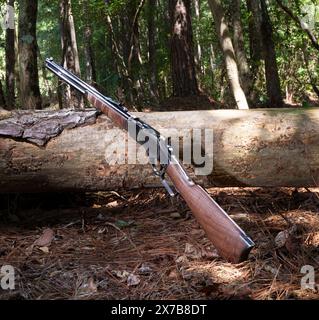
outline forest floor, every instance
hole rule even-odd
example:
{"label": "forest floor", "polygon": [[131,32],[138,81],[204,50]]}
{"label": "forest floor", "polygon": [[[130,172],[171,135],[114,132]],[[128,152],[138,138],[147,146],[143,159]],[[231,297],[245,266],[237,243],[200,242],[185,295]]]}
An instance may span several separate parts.
{"label": "forest floor", "polygon": [[162,191],[151,189],[120,193],[106,192],[79,194],[0,196],[0,265],[12,265],[15,269],[16,288],[12,291],[0,291],[0,299],[319,299],[319,291],[301,288],[301,267],[308,264],[315,268],[316,280],[319,285],[319,189],[263,188],[213,188],[208,191],[256,242],[248,261],[236,265],[228,263],[221,259],[191,214],[176,208]]}

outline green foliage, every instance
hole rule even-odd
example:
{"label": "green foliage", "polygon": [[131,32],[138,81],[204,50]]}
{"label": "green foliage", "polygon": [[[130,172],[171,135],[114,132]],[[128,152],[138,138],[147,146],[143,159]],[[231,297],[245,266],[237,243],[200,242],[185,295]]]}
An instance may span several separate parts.
{"label": "green foliage", "polygon": [[[287,15],[274,3],[271,7],[271,19],[274,26],[275,34],[275,39],[277,58],[282,86],[284,90],[286,89],[293,94],[294,101],[302,103],[306,97],[311,94],[312,90],[311,81],[309,74],[312,74],[312,81],[318,83],[318,56],[319,52],[312,46],[309,39],[304,31]],[[312,5],[318,12],[319,6],[319,0],[288,1],[284,0],[283,3],[300,19],[304,19],[307,6]],[[316,20],[312,31],[317,38],[319,35],[319,19],[315,17]],[[312,12],[307,13],[311,15]]]}
{"label": "green foliage", "polygon": [[[124,51],[128,49],[129,44],[126,39],[131,32],[132,20],[125,20],[127,25],[123,25],[123,18],[132,8],[136,8],[140,1],[136,0],[112,0],[106,5],[105,0],[80,1],[72,1],[82,74],[84,76],[86,63],[84,53],[86,44],[83,36],[86,25],[90,25],[93,31],[92,43],[97,73],[97,82],[104,92],[114,97],[118,97],[119,87],[125,89],[124,84],[125,80],[120,71],[120,57],[115,56],[115,52],[107,22],[107,15],[111,16],[115,39],[123,59],[126,64]],[[305,97],[313,92],[311,82],[318,85],[319,75],[318,52],[311,44],[305,32],[286,14],[278,6],[275,0],[268,1],[270,16],[273,26],[282,90],[293,94],[294,101],[306,104]],[[194,47],[200,43],[202,53],[200,63],[201,69],[197,71],[198,80],[203,91],[217,100],[222,100],[227,92],[228,85],[225,76],[225,69],[223,57],[220,50],[218,38],[216,34],[210,9],[207,1],[201,1],[200,18],[196,18],[194,12],[194,1],[192,1],[192,19],[194,39]],[[37,32],[39,51],[39,68],[41,89],[43,96],[48,96],[51,90],[56,93],[57,82],[55,77],[43,71],[43,62],[46,57],[53,57],[56,61],[61,61],[61,47],[59,17],[59,0],[41,0],[39,3]],[[168,0],[158,0],[154,19],[156,26],[155,40],[156,44],[158,85],[162,100],[171,94],[170,37],[170,27],[168,17]],[[148,42],[148,26],[149,4],[146,0],[139,18],[139,43],[141,51],[141,63],[136,73],[143,81],[143,87],[139,89],[143,94],[143,101],[146,105],[150,100],[149,90],[150,86]],[[312,5],[315,9],[313,16],[315,20],[313,31],[315,37],[319,38],[319,0],[301,0],[297,1],[281,0],[298,17],[303,18],[308,14],[304,9]],[[243,0],[241,11],[246,53],[251,66],[248,22],[251,15]],[[256,79],[255,88],[258,102],[262,102],[266,100],[264,75],[262,66],[259,74],[253,75]],[[0,78],[4,78],[5,70],[5,60],[4,56],[5,42],[5,32],[0,28]],[[222,1],[226,9],[229,22],[231,22],[231,0]],[[5,0],[0,0],[0,4],[3,10],[5,4]],[[129,95],[125,90],[124,95]]]}

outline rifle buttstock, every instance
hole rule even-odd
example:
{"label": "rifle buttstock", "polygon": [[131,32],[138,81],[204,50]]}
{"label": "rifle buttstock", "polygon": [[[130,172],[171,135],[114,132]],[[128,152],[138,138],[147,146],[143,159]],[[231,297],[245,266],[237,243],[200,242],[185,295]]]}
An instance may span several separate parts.
{"label": "rifle buttstock", "polygon": [[190,208],[199,223],[205,231],[207,236],[214,245],[222,257],[231,262],[238,263],[246,260],[254,244],[253,242],[227,214],[210,196],[204,189],[190,180],[186,179],[183,169],[179,163],[171,163],[167,169],[167,173],[173,183]]}

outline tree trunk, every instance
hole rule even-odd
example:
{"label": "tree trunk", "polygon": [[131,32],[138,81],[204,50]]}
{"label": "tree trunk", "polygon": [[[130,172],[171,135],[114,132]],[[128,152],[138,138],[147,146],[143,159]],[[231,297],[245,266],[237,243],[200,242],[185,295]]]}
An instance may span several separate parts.
{"label": "tree trunk", "polygon": [[[121,77],[121,87],[125,92],[125,96],[130,98],[125,100],[132,102],[130,93],[131,89],[130,85],[132,82],[130,78],[129,79],[129,74],[126,61],[124,53],[124,49],[121,41],[118,41],[116,36],[118,32],[117,33],[113,26],[113,21],[109,15],[106,15],[106,21],[109,29],[109,33],[111,41],[111,51],[115,58],[115,64],[112,66],[116,66],[118,70],[117,70]],[[122,33],[121,33],[122,38],[127,35]],[[122,25],[121,20],[118,25]],[[128,43],[125,40],[124,43]],[[120,96],[123,94],[121,92]],[[122,99],[120,101],[124,100],[126,99]]]}
{"label": "tree trunk", "polygon": [[85,69],[85,78],[87,83],[91,85],[96,86],[97,78],[95,61],[93,45],[93,34],[91,20],[92,22],[92,13],[91,13],[89,4],[86,0],[83,4],[83,12],[84,16],[82,16],[82,18],[85,22],[84,31],[84,46],[85,64],[86,68]]}
{"label": "tree trunk", "polygon": [[121,30],[119,38],[121,43],[122,54],[125,64],[127,68],[128,76],[123,78],[125,95],[129,103],[136,104],[141,99],[141,88],[140,67],[142,62],[141,59],[140,47],[139,38],[139,28],[138,21],[141,10],[144,4],[145,0],[135,0],[130,3],[121,17]]}
{"label": "tree trunk", "polygon": [[267,6],[265,0],[261,0],[255,1],[248,1],[250,9],[251,9],[256,27],[257,32],[260,34],[260,41],[262,49],[262,55],[265,62],[265,73],[267,93],[269,101],[270,106],[278,107],[283,107],[283,102],[277,63],[276,58],[275,45],[273,41],[273,31],[272,26],[268,12]]}
{"label": "tree trunk", "polygon": [[[258,1],[254,0],[246,0],[247,7],[249,15],[248,20],[249,37],[250,59],[251,66],[252,82],[253,87],[258,78],[259,72],[261,66],[262,56],[262,44],[260,34],[260,21],[257,21],[258,16]],[[256,101],[256,97],[252,96],[251,99]]]}
{"label": "tree trunk", "polygon": [[[141,71],[142,59],[140,46],[139,25],[139,18],[143,7],[145,3],[145,0],[134,0],[126,7],[120,19],[120,25],[121,29],[118,36],[114,38],[114,42],[120,51],[123,63],[122,63],[126,70],[122,80],[125,96],[128,103],[131,104],[139,105],[143,99],[144,94],[144,84]],[[110,27],[111,18],[108,17]]]}
{"label": "tree trunk", "polygon": [[203,74],[204,74],[204,69],[202,66],[202,51],[200,39],[200,0],[195,0],[194,3],[195,12],[196,24],[195,32],[196,44],[195,59],[195,63],[197,70],[198,73]]}
{"label": "tree trunk", "polygon": [[245,49],[243,30],[241,19],[241,0],[232,0],[232,16],[233,30],[234,48],[237,60],[240,78],[240,82],[246,96],[250,98],[252,87],[252,77]]}
{"label": "tree trunk", "polygon": [[259,64],[259,63],[262,58],[262,42],[260,34],[261,17],[260,14],[259,5],[258,1],[254,0],[246,0],[246,3],[249,15],[248,21],[249,33],[250,55],[251,60]]}
{"label": "tree trunk", "polygon": [[96,85],[96,72],[94,55],[94,51],[92,45],[92,29],[90,25],[87,25],[84,30],[85,51],[86,74],[86,82],[91,85]]}
{"label": "tree trunk", "polygon": [[143,64],[141,49],[140,38],[140,33],[139,20],[142,9],[145,3],[145,0],[140,0],[136,5],[136,10],[133,17],[133,22],[131,28],[132,31],[130,41],[131,49],[129,57],[128,66],[129,71],[131,80],[133,79],[134,84],[135,102],[136,106],[140,111],[139,106],[143,100],[146,95],[144,84],[144,81],[142,77],[142,72],[141,68]]}
{"label": "tree trunk", "polygon": [[[80,76],[80,68],[78,51],[75,28],[71,4],[71,0],[60,0],[60,25],[62,52],[62,65],[71,72],[76,75]],[[60,103],[64,104],[61,107],[74,109],[83,107],[83,100],[82,98],[75,89],[71,89],[69,86],[63,85],[65,87],[61,87],[60,96]],[[58,85],[61,86],[61,81]]]}
{"label": "tree trunk", "polygon": [[[71,112],[66,110],[58,113],[38,112],[15,113],[14,117],[0,121],[0,192],[32,192],[76,190],[94,191],[128,189],[144,186],[160,185],[159,179],[152,175],[152,170],[149,164],[128,164],[120,158],[115,163],[114,152],[121,151],[127,136],[123,131],[114,127],[107,117],[101,115],[96,122],[97,111]],[[165,136],[170,136],[175,139],[183,135],[192,134],[194,129],[214,130],[213,140],[206,140],[206,149],[200,149],[210,159],[215,159],[212,173],[206,176],[195,176],[194,166],[186,165],[187,172],[198,182],[207,187],[220,186],[317,187],[319,182],[319,109],[263,109],[261,110],[225,110],[182,112],[136,113],[134,115],[142,119],[157,129]],[[184,138],[179,154],[188,150],[195,150],[201,146],[199,141]]]}
{"label": "tree trunk", "polygon": [[193,41],[192,26],[190,12],[190,0],[169,0],[169,7],[171,27],[171,67],[172,71],[173,93],[174,96],[185,97],[199,94],[199,91],[196,77],[194,56],[193,47]]}
{"label": "tree trunk", "polygon": [[[11,110],[15,108],[15,53],[15,28],[7,28],[6,31],[5,57],[6,61],[6,94],[7,108]],[[14,9],[14,0],[10,0],[6,3]],[[8,15],[13,13],[6,12]]]}
{"label": "tree trunk", "polygon": [[159,97],[158,86],[157,63],[156,51],[155,32],[156,34],[155,25],[155,11],[157,7],[157,0],[149,0],[148,11],[149,9],[148,16],[148,40],[149,62],[149,70],[150,78],[151,96],[154,101],[154,102],[158,102]]}
{"label": "tree trunk", "polygon": [[20,103],[23,109],[41,109],[42,104],[39,86],[37,55],[37,49],[36,26],[37,19],[38,1],[21,0],[19,3],[19,54],[20,76]]}
{"label": "tree trunk", "polygon": [[283,107],[283,102],[277,64],[276,57],[275,45],[273,41],[273,33],[272,26],[268,12],[267,6],[265,0],[260,0],[261,6],[262,21],[261,26],[261,32],[263,43],[263,51],[265,62],[266,83],[267,87],[267,91],[270,105],[278,108]]}
{"label": "tree trunk", "polygon": [[[169,8],[169,1],[158,1],[157,4],[158,8],[157,13],[157,20],[158,22],[162,21],[162,24],[157,23],[157,27],[156,30],[157,34],[161,34],[160,40],[158,43],[160,50],[165,50],[170,47],[171,43],[170,44],[171,36],[170,37],[171,29],[171,22]],[[168,78],[171,75],[165,72],[159,75],[159,84],[160,100],[162,101],[166,99],[172,95],[172,84],[170,80],[170,84]],[[171,66],[171,59],[169,58],[167,62],[164,62],[165,70]],[[171,69],[170,72],[171,74]]]}
{"label": "tree trunk", "polygon": [[[129,15],[131,26],[130,43],[129,41],[130,46],[130,50],[128,60],[128,65],[129,71],[133,72],[139,69],[139,68],[142,63],[142,59],[140,46],[139,35],[139,20],[140,14],[145,2],[145,0],[141,0],[137,4],[135,0],[135,5],[132,5],[132,7],[129,13]],[[131,78],[133,78],[133,75],[131,75]]]}
{"label": "tree trunk", "polygon": [[219,38],[225,61],[227,73],[231,90],[233,95],[238,109],[247,109],[249,108],[245,94],[240,84],[238,67],[236,62],[236,58],[232,42],[226,21],[224,10],[219,0],[209,0],[209,4],[213,15],[216,28],[217,34]]}
{"label": "tree trunk", "polygon": [[6,109],[7,107],[4,93],[2,83],[0,78],[0,109]]}
{"label": "tree trunk", "polygon": [[309,79],[310,85],[312,86],[313,90],[316,94],[319,99],[319,88],[316,83],[317,83],[316,79],[314,75],[315,74],[314,69],[311,65],[310,67],[309,61],[311,61],[311,55],[310,57],[309,52],[307,49],[307,45],[306,41],[303,41],[303,49],[302,47],[303,55],[303,60],[306,67]]}
{"label": "tree trunk", "polygon": [[20,97],[20,75],[19,50],[19,40],[17,34],[18,36],[18,28],[19,28],[18,24],[16,24],[15,31],[15,63],[15,71],[14,69],[15,77],[16,97]]}
{"label": "tree trunk", "polygon": [[213,91],[216,90],[215,76],[216,64],[216,58],[213,44],[210,44],[210,60],[211,78],[211,88]]}

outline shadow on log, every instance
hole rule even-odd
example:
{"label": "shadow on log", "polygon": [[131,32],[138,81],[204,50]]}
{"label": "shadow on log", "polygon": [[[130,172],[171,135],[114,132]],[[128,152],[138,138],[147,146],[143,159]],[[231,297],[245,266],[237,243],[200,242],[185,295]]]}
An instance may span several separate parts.
{"label": "shadow on log", "polygon": [[[55,112],[33,112],[13,113],[0,118],[0,193],[26,192],[118,190],[124,188],[128,189],[151,186],[161,186],[158,178],[153,176],[150,164],[127,164],[127,151],[116,164],[113,155],[127,143],[126,133],[114,127],[107,117],[98,114],[95,110],[81,111],[64,111]],[[264,109],[262,110],[228,110],[140,113],[136,115],[163,133],[172,132],[172,136],[191,131],[195,128],[213,130],[213,153],[207,155],[209,159],[213,159],[214,168],[211,174],[205,176],[195,175],[194,165],[186,165],[187,170],[196,181],[206,187],[219,186],[272,186],[313,187],[318,185],[319,175],[319,109]],[[184,144],[180,152],[197,148],[193,139]],[[206,142],[211,148],[212,140]],[[148,161],[144,155],[143,161]],[[139,152],[144,153],[140,147]]]}

